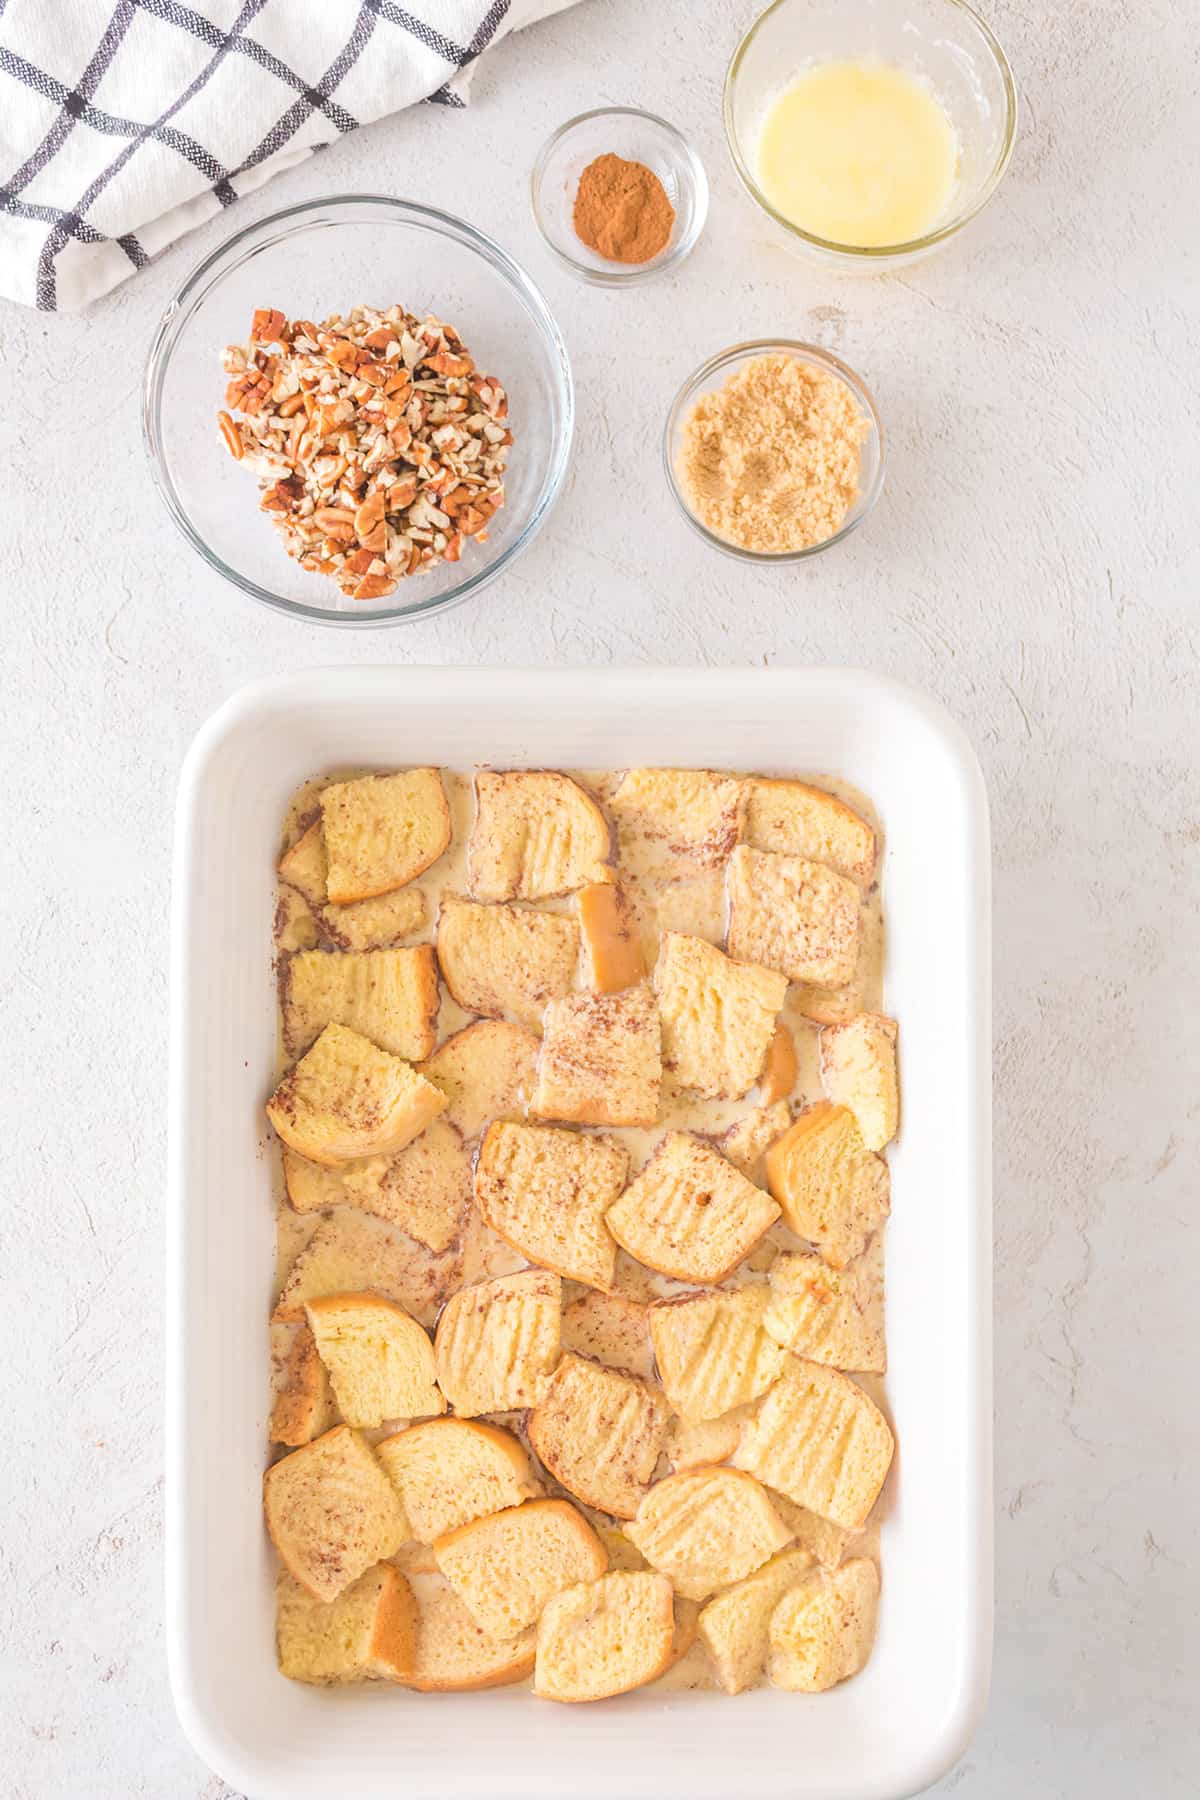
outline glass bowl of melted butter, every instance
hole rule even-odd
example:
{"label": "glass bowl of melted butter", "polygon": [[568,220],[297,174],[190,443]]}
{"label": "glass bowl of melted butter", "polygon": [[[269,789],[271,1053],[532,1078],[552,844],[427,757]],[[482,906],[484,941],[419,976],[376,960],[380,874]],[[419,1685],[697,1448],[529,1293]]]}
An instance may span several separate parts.
{"label": "glass bowl of melted butter", "polygon": [[745,33],[731,60],[724,88],[724,123],[735,168],[755,202],[799,248],[827,265],[889,268],[925,255],[969,224],[995,192],[1009,163],[1016,136],[1017,107],[1013,73],[990,27],[960,0],[776,0]]}

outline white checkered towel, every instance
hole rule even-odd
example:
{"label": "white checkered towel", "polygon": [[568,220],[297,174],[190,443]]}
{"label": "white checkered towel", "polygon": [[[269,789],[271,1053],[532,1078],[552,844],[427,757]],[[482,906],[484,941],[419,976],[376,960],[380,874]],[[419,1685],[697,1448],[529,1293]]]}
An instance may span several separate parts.
{"label": "white checkered towel", "polygon": [[165,246],[335,137],[420,99],[462,107],[474,59],[499,37],[571,2],[562,0],[251,0],[0,0],[0,295],[46,310],[78,308],[110,290]]}

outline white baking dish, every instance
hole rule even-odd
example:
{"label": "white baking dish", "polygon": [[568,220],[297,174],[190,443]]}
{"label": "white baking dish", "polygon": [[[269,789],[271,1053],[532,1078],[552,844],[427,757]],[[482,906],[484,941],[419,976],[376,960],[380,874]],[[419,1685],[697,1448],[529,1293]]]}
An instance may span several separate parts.
{"label": "white baking dish", "polygon": [[[204,1759],[249,1800],[434,1800],[637,1800],[683,1792],[697,1800],[896,1800],[931,1783],[961,1755],[987,1695],[992,1627],[990,1286],[989,853],[986,802],[978,766],[960,730],[929,700],[875,675],[843,670],[484,670],[406,668],[334,669],[244,688],[208,722],[191,748],[181,779],[174,878],[168,1319],[167,1635],[174,1696],[185,1731]],[[892,1151],[893,1213],[888,1236],[889,1403],[899,1442],[882,1535],[883,1592],[877,1649],[863,1675],[817,1699],[757,1689],[733,1700],[712,1693],[636,1694],[593,1707],[559,1708],[518,1690],[438,1697],[372,1689],[325,1691],[288,1683],[275,1671],[272,1566],[258,1501],[265,1449],[266,1327],[274,1257],[269,1147],[261,1109],[273,1067],[275,1023],[270,947],[274,843],[286,799],[304,777],[334,765],[435,762],[464,768],[483,760],[504,766],[671,764],[839,774],[871,796],[884,823],[887,1005],[901,1020],[904,1129]]]}

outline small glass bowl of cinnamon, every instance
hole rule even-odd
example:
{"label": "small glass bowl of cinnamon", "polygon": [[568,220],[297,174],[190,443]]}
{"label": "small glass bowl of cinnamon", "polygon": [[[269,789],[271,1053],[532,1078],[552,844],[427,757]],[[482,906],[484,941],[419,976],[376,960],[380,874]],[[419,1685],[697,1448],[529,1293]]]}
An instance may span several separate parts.
{"label": "small glass bowl of cinnamon", "polygon": [[599,286],[621,287],[643,281],[676,267],[696,245],[708,212],[708,182],[701,162],[683,135],[664,119],[638,109],[602,108],[579,115],[558,128],[539,153],[532,174],[533,215],[546,244],[558,261],[581,280]]}

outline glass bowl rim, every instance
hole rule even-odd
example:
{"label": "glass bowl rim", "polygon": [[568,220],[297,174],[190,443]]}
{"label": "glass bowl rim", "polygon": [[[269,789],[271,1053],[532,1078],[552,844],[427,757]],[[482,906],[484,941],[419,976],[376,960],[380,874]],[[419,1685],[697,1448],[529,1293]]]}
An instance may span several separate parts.
{"label": "glass bowl rim", "polygon": [[[322,195],[266,214],[233,232],[194,267],[166,305],[155,330],[146,361],[142,395],[142,439],[153,483],[175,526],[210,567],[263,606],[309,623],[362,630],[430,616],[458,605],[493,580],[529,546],[559,496],[569,464],[575,421],[574,383],[564,338],[541,290],[513,256],[480,229],[443,210],[395,196],[365,192]],[[525,300],[555,370],[562,403],[562,421],[551,447],[549,470],[528,520],[513,541],[488,566],[474,571],[447,592],[366,614],[334,611],[291,600],[232,568],[198,531],[181,499],[166,465],[161,429],[162,390],[178,339],[198,306],[216,284],[248,258],[248,239],[310,213],[365,205],[379,207],[439,235],[451,237],[483,258]]]}
{"label": "glass bowl rim", "polygon": [[[861,376],[834,353],[819,346],[797,340],[774,338],[747,340],[715,353],[698,366],[679,388],[669,408],[662,441],[663,463],[668,485],[686,521],[712,547],[739,560],[768,567],[802,561],[825,552],[852,534],[872,512],[884,488],[885,446],[881,421],[873,394]],[[851,514],[835,534],[819,542],[794,550],[771,552],[753,551],[717,536],[696,517],[681,491],[674,468],[672,452],[674,434],[685,407],[705,379],[748,354],[782,352],[819,364],[843,380],[872,424],[877,442],[876,466],[869,487],[862,492]]]}
{"label": "glass bowl rim", "polygon": [[[625,287],[649,280],[676,267],[695,248],[707,220],[709,201],[709,183],[702,160],[686,135],[676,125],[647,109],[625,106],[604,106],[579,113],[558,126],[543,143],[536,156],[530,178],[531,210],[542,242],[559,264],[589,284],[605,287]],[[604,117],[632,118],[649,122],[675,140],[690,173],[695,197],[693,227],[668,253],[645,264],[613,269],[598,269],[573,257],[553,240],[547,228],[539,198],[550,156],[566,135],[585,123]]]}
{"label": "glass bowl rim", "polygon": [[752,21],[733,51],[723,84],[722,111],[725,139],[737,176],[753,200],[788,233],[816,249],[844,259],[882,262],[911,256],[932,247],[956,234],[975,218],[994,195],[1010,163],[1015,146],[1018,123],[1018,99],[1011,65],[994,31],[967,0],[938,0],[941,4],[965,16],[977,30],[1000,75],[1005,95],[1006,112],[1003,144],[988,175],[971,204],[937,228],[918,237],[890,245],[860,246],[835,242],[804,230],[789,220],[766,199],[752,174],[733,121],[733,93],[742,63],[761,27],[772,15],[795,0],[774,0]]}

